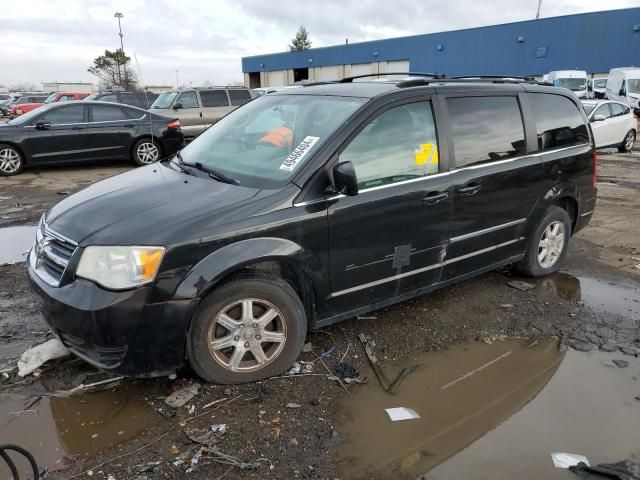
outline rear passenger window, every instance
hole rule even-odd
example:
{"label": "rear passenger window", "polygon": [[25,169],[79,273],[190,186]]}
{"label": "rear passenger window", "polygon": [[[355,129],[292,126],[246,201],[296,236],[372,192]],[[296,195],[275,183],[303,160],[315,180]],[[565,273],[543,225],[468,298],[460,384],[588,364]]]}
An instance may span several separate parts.
{"label": "rear passenger window", "polygon": [[216,107],[229,106],[229,101],[226,92],[223,90],[203,90],[199,92],[203,107]]}
{"label": "rear passenger window", "polygon": [[115,121],[124,120],[127,118],[124,113],[120,108],[113,106],[92,106],[92,122],[98,122]]}
{"label": "rear passenger window", "polygon": [[526,150],[524,128],[520,108],[516,97],[503,96],[505,97],[472,97],[448,98],[447,102],[454,143],[455,159],[455,164],[457,168],[483,163],[508,159],[524,154]]}
{"label": "rear passenger window", "polygon": [[434,119],[430,102],[418,102],[411,104],[398,106],[384,112],[367,125],[340,155],[340,162],[351,161],[355,169],[359,188],[364,189],[438,173],[438,151]]}
{"label": "rear passenger window", "polygon": [[555,148],[570,146],[589,142],[587,127],[577,106],[569,99],[560,95],[530,93],[529,99],[532,106],[537,128],[538,149],[543,151]]}
{"label": "rear passenger window", "polygon": [[613,117],[624,115],[625,111],[623,105],[616,103],[611,103],[610,106],[611,106],[612,114]]}
{"label": "rear passenger window", "polygon": [[597,115],[602,116],[606,119],[610,117],[611,115],[609,104],[604,104],[600,106],[599,106],[595,112],[594,117]]}
{"label": "rear passenger window", "polygon": [[233,106],[239,106],[244,104],[251,100],[251,96],[248,90],[242,90],[230,90],[228,91],[232,107]]}

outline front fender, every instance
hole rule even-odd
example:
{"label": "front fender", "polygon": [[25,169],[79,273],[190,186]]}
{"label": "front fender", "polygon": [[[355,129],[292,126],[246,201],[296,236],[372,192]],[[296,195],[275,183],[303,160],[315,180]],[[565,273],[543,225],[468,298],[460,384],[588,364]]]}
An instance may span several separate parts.
{"label": "front fender", "polygon": [[312,265],[319,261],[296,243],[286,239],[269,237],[262,237],[243,240],[223,247],[210,254],[195,265],[178,286],[174,299],[188,299],[202,296],[213,285],[230,273],[249,264],[265,261],[283,259],[294,262],[298,265]]}

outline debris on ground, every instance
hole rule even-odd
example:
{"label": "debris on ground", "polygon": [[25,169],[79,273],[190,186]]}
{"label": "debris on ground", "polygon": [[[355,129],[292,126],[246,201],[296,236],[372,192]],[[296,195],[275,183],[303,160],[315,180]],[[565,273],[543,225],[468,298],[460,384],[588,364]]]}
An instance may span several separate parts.
{"label": "debris on ground", "polygon": [[302,368],[302,364],[298,362],[294,362],[293,367],[292,365],[291,369],[286,372],[286,375],[296,375],[301,373]]}
{"label": "debris on ground", "polygon": [[211,425],[210,429],[200,428],[189,428],[184,431],[185,435],[193,442],[208,445],[216,444],[226,432],[226,424],[218,424],[216,425]]}
{"label": "debris on ground", "polygon": [[583,463],[568,468],[579,477],[588,480],[604,479],[611,480],[640,480],[640,464],[629,460],[608,464],[599,464],[592,467],[587,464]]}
{"label": "debris on ground", "polygon": [[415,419],[419,419],[420,415],[414,410],[406,407],[396,407],[392,408],[384,409],[392,422],[399,421]]}
{"label": "debris on ground", "polygon": [[320,438],[318,445],[321,448],[325,449],[337,446],[344,442],[344,435],[336,430],[332,430],[328,435],[318,435]]}
{"label": "debris on ground", "polygon": [[175,408],[179,408],[183,406],[191,400],[195,396],[199,393],[201,386],[199,383],[195,382],[185,387],[175,391],[164,400],[165,404],[171,407]]}
{"label": "debris on ground", "polygon": [[343,378],[356,378],[360,376],[356,368],[352,364],[345,362],[341,362],[334,367],[334,371],[338,377]]}
{"label": "debris on ground", "polygon": [[618,367],[621,368],[625,368],[629,366],[629,362],[625,360],[620,360],[616,359],[611,361]]}
{"label": "debris on ground", "polygon": [[303,344],[302,352],[305,353],[311,352],[313,350],[313,346],[311,342],[310,342]]}
{"label": "debris on ground", "polygon": [[551,453],[551,457],[554,465],[554,467],[567,469],[580,463],[584,463],[585,465],[589,466],[588,460],[585,456],[578,454],[566,453],[559,452],[555,453]]}
{"label": "debris on ground", "polygon": [[376,320],[378,317],[374,315],[366,316],[357,315],[359,316],[355,317],[359,320]]}
{"label": "debris on ground", "polygon": [[49,360],[60,358],[70,355],[69,351],[58,339],[52,339],[24,352],[18,361],[18,376],[25,377],[33,372]]}
{"label": "debris on ground", "polygon": [[121,377],[111,377],[86,384],[82,383],[71,389],[67,390],[60,390],[47,394],[47,396],[66,398],[74,397],[88,393],[94,393],[100,391],[108,390],[120,384],[125,377],[119,376]]}
{"label": "debris on ground", "polygon": [[286,408],[293,409],[297,409],[302,407],[302,405],[297,403],[296,403],[291,402],[286,404]]}
{"label": "debris on ground", "polygon": [[524,281],[520,281],[515,280],[507,282],[507,285],[513,288],[517,289],[521,291],[527,291],[531,290],[535,288],[535,285]]}

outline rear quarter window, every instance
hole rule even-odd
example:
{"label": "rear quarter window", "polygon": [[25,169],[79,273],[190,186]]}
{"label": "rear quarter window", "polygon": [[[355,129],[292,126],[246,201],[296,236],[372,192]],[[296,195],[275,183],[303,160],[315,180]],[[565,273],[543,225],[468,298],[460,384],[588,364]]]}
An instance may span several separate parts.
{"label": "rear quarter window", "polygon": [[239,106],[244,104],[251,100],[251,96],[248,90],[244,90],[239,89],[239,90],[228,90],[230,100],[232,106]]}
{"label": "rear quarter window", "polygon": [[566,97],[560,95],[536,93],[530,93],[529,98],[535,118],[538,144],[538,150],[543,151],[551,149],[571,146],[590,142],[587,126],[576,104]]}

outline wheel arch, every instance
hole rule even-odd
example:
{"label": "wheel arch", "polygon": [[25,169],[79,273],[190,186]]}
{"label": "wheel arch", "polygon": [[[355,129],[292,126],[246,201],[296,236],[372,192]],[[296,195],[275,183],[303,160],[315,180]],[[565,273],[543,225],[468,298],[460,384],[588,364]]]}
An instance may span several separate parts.
{"label": "wheel arch", "polygon": [[30,164],[28,157],[25,153],[25,151],[19,145],[14,142],[10,141],[0,141],[0,145],[4,144],[12,147],[16,149],[20,154],[22,156],[23,164],[26,165]]}

